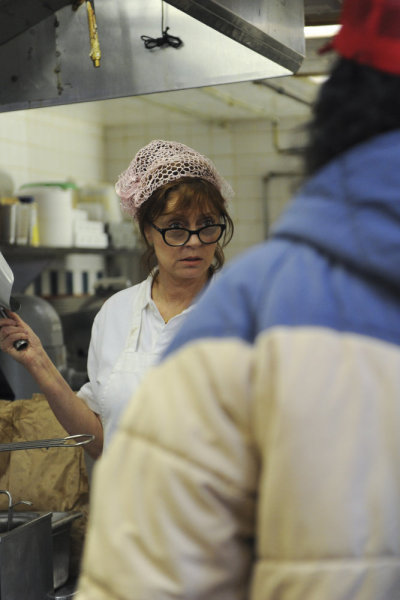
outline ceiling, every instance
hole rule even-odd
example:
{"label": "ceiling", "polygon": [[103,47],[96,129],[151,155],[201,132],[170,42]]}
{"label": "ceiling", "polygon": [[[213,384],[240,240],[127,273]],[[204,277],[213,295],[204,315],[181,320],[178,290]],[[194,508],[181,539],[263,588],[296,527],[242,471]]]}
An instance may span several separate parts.
{"label": "ceiling", "polygon": [[[297,74],[293,76],[264,80],[221,85],[211,87],[182,90],[94,102],[81,106],[81,110],[94,119],[99,120],[107,126],[122,126],[147,122],[155,124],[166,120],[170,122],[192,120],[222,124],[230,121],[262,118],[277,122],[284,118],[307,116],[317,93],[321,76],[327,75],[334,57],[328,53],[320,56],[317,51],[327,40],[326,36],[306,39],[306,57]],[[305,0],[305,25],[316,26],[337,24],[339,19],[341,0]],[[77,104],[58,108],[65,111],[78,110]]]}
{"label": "ceiling", "polygon": [[304,0],[305,25],[324,25],[337,23],[339,18],[342,0]]}

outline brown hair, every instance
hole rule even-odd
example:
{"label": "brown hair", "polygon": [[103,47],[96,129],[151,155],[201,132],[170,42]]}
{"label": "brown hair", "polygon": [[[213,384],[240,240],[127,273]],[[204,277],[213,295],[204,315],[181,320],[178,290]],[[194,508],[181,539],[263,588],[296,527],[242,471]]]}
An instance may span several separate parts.
{"label": "brown hair", "polygon": [[136,217],[142,237],[146,245],[146,249],[142,259],[149,273],[156,264],[154,248],[148,243],[145,233],[145,229],[148,224],[153,223],[164,210],[170,193],[174,191],[178,191],[178,197],[176,209],[184,211],[196,207],[203,211],[210,210],[215,211],[220,217],[226,228],[221,239],[217,244],[213,263],[210,267],[210,276],[221,268],[225,261],[223,249],[229,242],[233,235],[234,227],[233,222],[226,208],[226,202],[217,188],[211,183],[203,179],[185,177],[166,184],[155,190],[148,200],[139,207]]}

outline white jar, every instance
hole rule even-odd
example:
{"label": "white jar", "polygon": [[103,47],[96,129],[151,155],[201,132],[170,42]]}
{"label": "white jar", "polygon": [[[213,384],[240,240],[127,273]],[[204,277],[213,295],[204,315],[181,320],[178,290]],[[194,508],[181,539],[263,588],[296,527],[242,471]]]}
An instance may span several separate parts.
{"label": "white jar", "polygon": [[36,202],[37,212],[37,221],[39,233],[39,240],[40,246],[47,247],[71,247],[73,244],[73,216],[75,185],[67,183],[50,182],[48,183],[34,183],[23,185],[20,189],[20,194],[33,196]]}

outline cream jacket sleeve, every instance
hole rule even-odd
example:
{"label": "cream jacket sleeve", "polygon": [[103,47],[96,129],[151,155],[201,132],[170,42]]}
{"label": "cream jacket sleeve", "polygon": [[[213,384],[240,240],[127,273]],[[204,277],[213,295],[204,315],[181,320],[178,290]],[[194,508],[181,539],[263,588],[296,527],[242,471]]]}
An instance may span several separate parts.
{"label": "cream jacket sleeve", "polygon": [[[245,600],[253,554],[253,538],[258,461],[251,443],[251,407],[237,398],[251,398],[251,348],[243,343],[207,340],[207,352],[201,343],[187,347],[156,368],[148,375],[125,414],[122,424],[107,452],[96,467],[89,528],[77,600],[211,600]],[[174,378],[180,372],[179,387]]]}

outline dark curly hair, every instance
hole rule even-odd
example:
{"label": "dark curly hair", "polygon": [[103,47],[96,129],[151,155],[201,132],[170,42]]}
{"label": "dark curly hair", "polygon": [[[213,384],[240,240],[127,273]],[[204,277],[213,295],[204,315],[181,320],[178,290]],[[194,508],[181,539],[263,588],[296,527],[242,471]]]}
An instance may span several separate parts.
{"label": "dark curly hair", "polygon": [[329,79],[322,85],[313,110],[313,120],[308,124],[309,144],[305,151],[304,158],[306,175],[311,175],[334,158],[348,149],[377,135],[400,128],[400,77],[379,71],[351,60],[339,58],[333,68]]}

